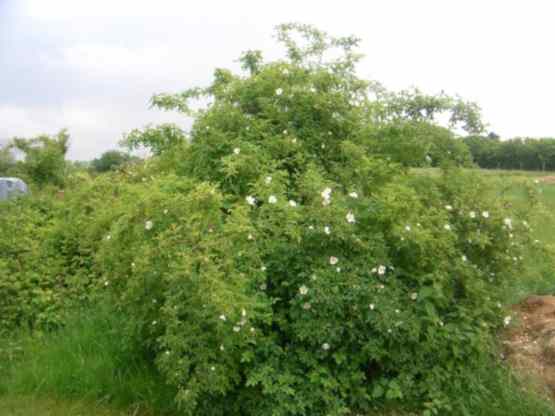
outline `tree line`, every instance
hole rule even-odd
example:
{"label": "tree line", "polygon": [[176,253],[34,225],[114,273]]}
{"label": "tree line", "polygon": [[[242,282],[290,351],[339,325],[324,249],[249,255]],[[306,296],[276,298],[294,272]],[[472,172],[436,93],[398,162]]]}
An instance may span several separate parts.
{"label": "tree line", "polygon": [[555,171],[555,138],[516,138],[508,140],[501,140],[496,134],[491,134],[487,136],[467,136],[463,140],[469,149],[474,161],[479,167],[487,169],[529,170],[540,171]]}

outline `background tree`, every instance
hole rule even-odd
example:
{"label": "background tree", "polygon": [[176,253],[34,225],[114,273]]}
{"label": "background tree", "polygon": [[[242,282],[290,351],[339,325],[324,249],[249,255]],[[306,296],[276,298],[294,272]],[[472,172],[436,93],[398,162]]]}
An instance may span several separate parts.
{"label": "background tree", "polygon": [[3,146],[5,147],[0,147],[0,176],[9,176],[13,175],[14,169],[16,165],[16,161],[11,150],[8,146]]}
{"label": "background tree", "polygon": [[94,159],[91,163],[91,169],[97,173],[101,173],[117,169],[134,159],[133,157],[127,153],[116,150],[105,151],[99,158]]}
{"label": "background tree", "polygon": [[62,186],[65,178],[66,167],[65,156],[68,150],[70,137],[67,131],[64,129],[54,136],[42,135],[35,138],[28,139],[22,138],[14,138],[10,146],[22,152],[24,156],[24,160],[18,163],[18,167],[23,174],[33,182],[40,186],[51,184],[58,186]]}

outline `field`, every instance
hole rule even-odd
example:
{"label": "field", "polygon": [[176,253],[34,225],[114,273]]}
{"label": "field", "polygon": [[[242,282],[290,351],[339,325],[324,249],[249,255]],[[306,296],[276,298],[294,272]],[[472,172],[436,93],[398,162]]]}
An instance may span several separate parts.
{"label": "field", "polygon": [[[141,357],[122,358],[122,346],[116,334],[121,323],[118,317],[102,315],[102,309],[94,312],[99,320],[83,315],[57,335],[31,336],[24,334],[0,341],[0,415],[88,416],[159,415],[175,414],[169,405],[173,391],[157,378],[155,370],[145,365]],[[517,210],[532,211],[531,222],[535,244],[555,247],[555,185],[542,180],[545,174],[513,171],[482,171],[493,184],[496,195]],[[468,398],[469,403],[475,399],[473,415],[551,415],[555,414],[543,400],[524,392],[519,396],[513,394],[515,380],[504,370],[495,373],[476,372],[476,379],[482,378],[485,386],[483,398]],[[524,259],[526,267],[519,285],[510,288],[506,294],[506,306],[517,303],[530,294],[555,294],[555,279],[552,260],[546,255],[531,254]],[[435,170],[416,170],[415,174],[435,175]],[[535,194],[538,202],[532,207]]]}

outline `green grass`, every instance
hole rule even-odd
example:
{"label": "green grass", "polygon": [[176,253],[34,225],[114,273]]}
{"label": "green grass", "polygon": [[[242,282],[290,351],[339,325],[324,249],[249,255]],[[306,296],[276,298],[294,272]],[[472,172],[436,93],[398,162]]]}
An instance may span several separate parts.
{"label": "green grass", "polygon": [[[60,330],[46,335],[23,333],[9,339],[5,338],[0,342],[0,410],[5,405],[8,397],[17,402],[18,397],[36,397],[60,399],[64,406],[70,406],[74,403],[103,403],[117,409],[153,409],[159,414],[166,414],[172,410],[174,391],[165,385],[162,378],[141,351],[132,350],[131,346],[135,344],[124,334],[129,333],[125,317],[105,307],[97,307],[76,312],[69,320],[67,326]],[[39,406],[49,401],[38,401]]]}

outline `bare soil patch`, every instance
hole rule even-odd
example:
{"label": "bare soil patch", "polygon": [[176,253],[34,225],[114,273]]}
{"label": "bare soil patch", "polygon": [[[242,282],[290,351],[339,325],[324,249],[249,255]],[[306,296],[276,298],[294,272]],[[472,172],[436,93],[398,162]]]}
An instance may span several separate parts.
{"label": "bare soil patch", "polygon": [[504,353],[509,363],[518,371],[530,377],[537,382],[540,389],[546,391],[555,400],[555,296],[530,296],[520,304],[515,306],[513,311],[519,316],[519,321],[508,331],[504,343]]}

